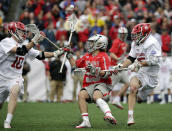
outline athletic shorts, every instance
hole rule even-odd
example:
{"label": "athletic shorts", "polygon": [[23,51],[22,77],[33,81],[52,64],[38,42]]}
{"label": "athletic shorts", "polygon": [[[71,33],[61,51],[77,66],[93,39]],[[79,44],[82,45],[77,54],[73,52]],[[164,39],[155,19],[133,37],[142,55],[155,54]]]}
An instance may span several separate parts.
{"label": "athletic shorts", "polygon": [[106,83],[100,83],[96,84],[93,84],[87,87],[80,89],[82,90],[86,90],[90,98],[89,102],[90,100],[92,103],[93,99],[93,94],[95,90],[97,90],[101,91],[101,92],[103,95],[103,99],[106,101],[110,100],[109,99],[110,94],[111,96],[111,87],[110,86],[105,84]]}
{"label": "athletic shorts", "polygon": [[8,79],[2,79],[4,78],[0,77],[0,104],[4,102],[7,98],[9,94],[10,90],[14,85],[18,84],[20,89],[20,91],[23,95],[24,93],[23,78],[21,77],[14,79],[10,79],[6,80]]}

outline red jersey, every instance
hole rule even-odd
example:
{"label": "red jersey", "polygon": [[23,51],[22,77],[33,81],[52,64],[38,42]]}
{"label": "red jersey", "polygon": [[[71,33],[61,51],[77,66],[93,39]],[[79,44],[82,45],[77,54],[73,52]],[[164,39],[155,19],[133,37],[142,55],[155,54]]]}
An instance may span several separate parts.
{"label": "red jersey", "polygon": [[[112,44],[112,46],[109,51],[110,53],[114,53],[118,58],[125,54],[127,48],[127,44],[119,39],[120,38],[118,38],[114,40]],[[111,58],[111,65],[113,66],[117,65],[117,61]]]}
{"label": "red jersey", "polygon": [[[88,66],[89,63],[93,65],[95,67],[100,67],[102,71],[103,70],[108,70],[110,66],[110,61],[108,55],[104,52],[100,52],[95,56],[94,56],[91,54],[87,53],[82,57],[76,61],[76,66],[79,68],[83,68],[87,66]],[[99,76],[95,76],[89,75],[88,76],[87,71],[84,76],[83,83],[83,87],[86,87],[92,84],[99,83],[103,83],[111,85],[112,83],[111,79],[109,76],[107,79],[103,79]]]}

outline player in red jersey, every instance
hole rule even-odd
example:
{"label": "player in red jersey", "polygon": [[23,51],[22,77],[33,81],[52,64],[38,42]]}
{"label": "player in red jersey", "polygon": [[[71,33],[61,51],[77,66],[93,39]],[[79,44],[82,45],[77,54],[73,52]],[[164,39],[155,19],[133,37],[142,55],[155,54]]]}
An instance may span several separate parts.
{"label": "player in red jersey", "polygon": [[67,57],[69,60],[72,66],[75,66],[79,68],[85,68],[86,71],[84,76],[83,83],[83,87],[80,91],[78,95],[78,99],[80,111],[83,119],[83,122],[78,126],[75,127],[78,128],[87,128],[91,127],[91,126],[88,115],[88,110],[87,103],[88,101],[92,102],[94,101],[105,115],[104,120],[109,122],[112,124],[116,124],[116,119],[112,116],[111,111],[107,103],[105,101],[109,99],[109,95],[111,91],[111,77],[110,79],[111,72],[107,72],[102,70],[108,70],[110,66],[110,61],[108,56],[105,51],[106,48],[108,43],[107,37],[97,34],[89,38],[87,42],[87,47],[88,53],[87,53],[81,58],[75,61],[70,53],[68,53]]}
{"label": "player in red jersey", "polygon": [[[109,51],[110,52],[111,62],[111,66],[116,66],[119,61],[124,60],[124,59],[126,55],[127,45],[126,41],[125,43],[128,33],[127,29],[124,27],[120,27],[118,30],[118,38],[114,40],[112,46]],[[113,83],[112,85],[114,88],[112,94],[112,104],[116,106],[121,109],[123,109],[123,107],[120,102],[120,98],[123,93],[128,89],[129,83],[128,75],[128,71],[122,71],[116,75],[112,75],[112,79]],[[117,91],[116,86],[119,82],[123,83],[125,85],[119,90],[121,91]],[[124,97],[126,99],[127,99],[125,95]]]}

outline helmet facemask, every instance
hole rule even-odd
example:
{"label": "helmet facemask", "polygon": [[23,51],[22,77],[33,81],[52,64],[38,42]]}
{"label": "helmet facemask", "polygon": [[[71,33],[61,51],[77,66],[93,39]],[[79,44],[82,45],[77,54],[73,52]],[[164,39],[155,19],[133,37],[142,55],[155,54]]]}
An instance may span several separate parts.
{"label": "helmet facemask", "polygon": [[25,38],[26,40],[27,32],[25,30],[21,30],[17,28],[15,33],[14,34],[14,35],[17,39],[19,42],[20,43],[24,42]]}

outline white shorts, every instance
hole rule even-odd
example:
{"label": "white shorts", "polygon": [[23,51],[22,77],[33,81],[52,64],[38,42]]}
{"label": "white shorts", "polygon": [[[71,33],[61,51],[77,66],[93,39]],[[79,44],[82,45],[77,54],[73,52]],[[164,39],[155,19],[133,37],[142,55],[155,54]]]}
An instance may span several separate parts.
{"label": "white shorts", "polygon": [[132,73],[132,77],[130,78],[135,77],[137,77],[140,81],[142,85],[142,87],[138,89],[138,95],[140,99],[145,100],[150,93],[152,92],[155,87],[157,87],[158,83],[158,76],[149,76],[144,73],[140,73],[141,72],[137,73]]}
{"label": "white shorts", "polygon": [[170,78],[167,76],[168,77],[164,76],[160,76],[159,80],[160,90],[163,90],[170,89]]}
{"label": "white shorts", "polygon": [[119,72],[116,76],[115,74],[112,74],[111,78],[112,80],[112,86],[114,87],[117,83],[121,82],[122,83],[129,83],[129,76],[128,71],[123,71]]}
{"label": "white shorts", "polygon": [[0,77],[0,104],[4,102],[7,98],[9,94],[10,90],[14,85],[18,84],[20,89],[20,91],[23,95],[24,93],[23,78],[21,77],[14,79],[10,79],[6,80],[8,79],[2,79],[4,78]]}
{"label": "white shorts", "polygon": [[111,95],[111,87],[107,85],[104,83],[96,83],[98,84],[93,84],[87,87],[80,89],[82,90],[86,90],[90,97],[91,101],[93,101],[93,94],[95,90],[100,90],[104,97],[102,98],[107,101],[109,100],[109,96]]}

